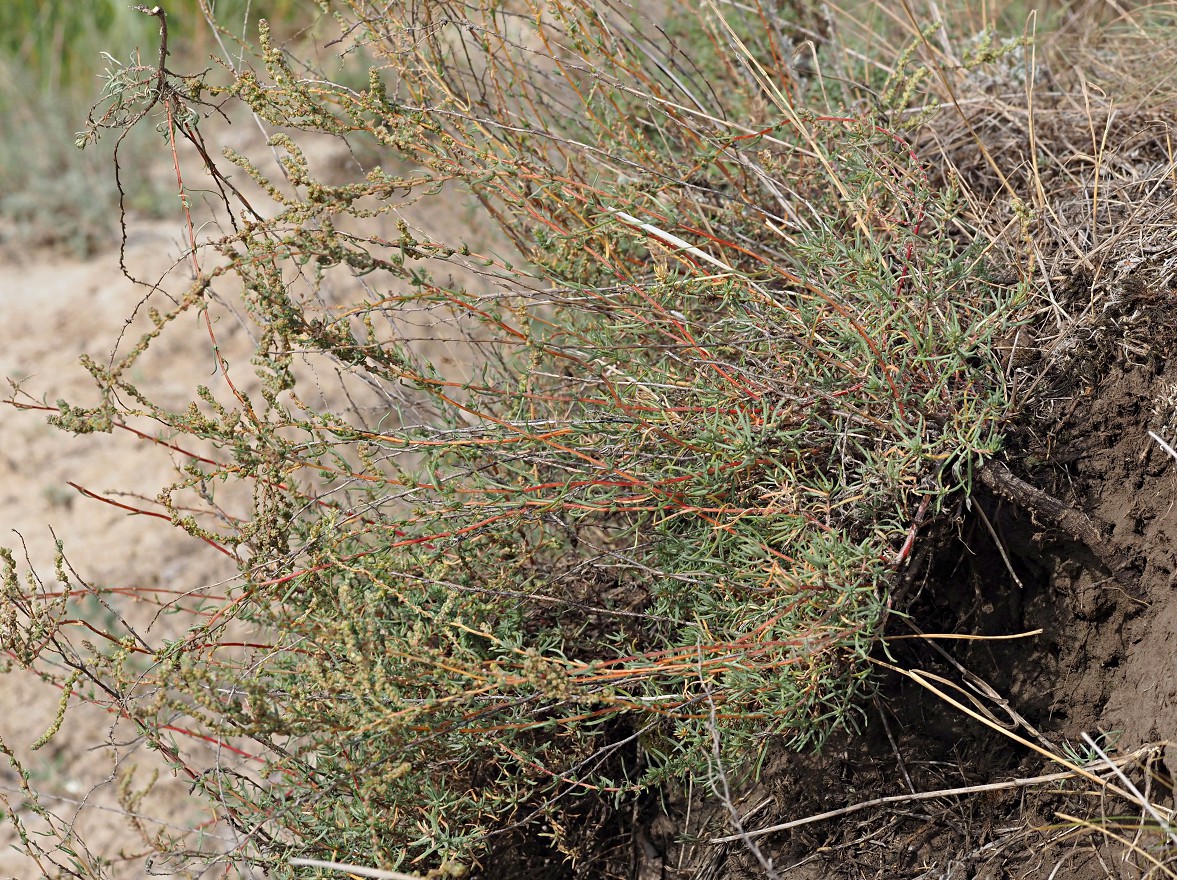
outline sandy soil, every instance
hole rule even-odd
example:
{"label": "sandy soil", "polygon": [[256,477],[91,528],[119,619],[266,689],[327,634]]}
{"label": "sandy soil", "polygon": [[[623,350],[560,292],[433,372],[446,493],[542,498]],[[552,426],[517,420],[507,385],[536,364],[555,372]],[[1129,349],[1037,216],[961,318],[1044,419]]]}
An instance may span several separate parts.
{"label": "sandy soil", "polygon": [[[5,439],[0,460],[0,542],[26,558],[50,592],[61,586],[53,579],[56,535],[79,576],[90,584],[183,591],[233,576],[232,562],[158,519],[132,515],[81,495],[70,482],[97,493],[133,490],[150,496],[172,479],[170,460],[127,435],[70,436],[46,424],[46,413],[0,406],[0,435]],[[76,823],[78,835],[106,855],[145,849],[126,819],[127,807],[119,805],[117,778],[137,764],[140,785],[152,771],[160,771],[161,781],[152,797],[135,808],[152,834],[174,822],[185,826],[195,818],[185,782],[178,780],[111,714],[74,697],[62,730],[40,751],[28,749],[49,727],[57,712],[61,693],[26,672],[16,671],[0,679],[0,736],[30,773],[33,786],[45,794],[44,804],[66,823]],[[0,320],[6,340],[0,355],[0,374],[20,381],[26,394],[52,403],[61,398],[82,402],[97,400],[92,379],[77,361],[83,352],[103,361],[142,294],[122,276],[115,251],[82,262],[49,254],[9,255],[0,266]],[[176,248],[163,227],[136,228],[127,257],[139,272],[157,276],[170,269]],[[40,868],[10,848],[15,832],[7,823],[0,828],[0,874],[21,878],[42,876]],[[190,371],[211,366],[207,339],[192,333],[185,349],[174,344],[168,355]],[[15,771],[6,767],[0,779],[13,808],[35,828],[36,818],[22,808]],[[170,635],[182,622],[166,615],[144,627],[154,637]]]}

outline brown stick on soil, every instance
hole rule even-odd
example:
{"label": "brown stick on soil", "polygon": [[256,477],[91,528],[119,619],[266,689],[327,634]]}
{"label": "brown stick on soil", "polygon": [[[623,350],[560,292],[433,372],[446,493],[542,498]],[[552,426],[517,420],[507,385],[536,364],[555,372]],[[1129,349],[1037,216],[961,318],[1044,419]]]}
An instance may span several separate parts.
{"label": "brown stick on soil", "polygon": [[992,460],[985,463],[976,474],[986,487],[1029,512],[1040,525],[1060,530],[1092,551],[1111,571],[1122,587],[1129,588],[1126,577],[1129,567],[1124,550],[1112,539],[1106,536],[1097,523],[1081,511],[1071,508],[1052,496],[1013,474],[1004,463]]}

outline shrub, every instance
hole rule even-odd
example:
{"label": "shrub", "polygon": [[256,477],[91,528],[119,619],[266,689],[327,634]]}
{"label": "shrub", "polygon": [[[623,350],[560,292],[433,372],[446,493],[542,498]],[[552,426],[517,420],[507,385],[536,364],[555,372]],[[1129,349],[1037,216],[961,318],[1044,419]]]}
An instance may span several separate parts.
{"label": "shrub", "polygon": [[[684,3],[660,22],[586,0],[546,3],[430,4],[393,13],[356,0],[321,4],[339,18],[339,52],[373,59],[366,86],[333,82],[261,34],[260,65],[223,82],[168,77],[161,94],[142,71],[117,73],[107,96],[141,93],[166,115],[173,137],[194,136],[202,100],[237,99],[272,127],[285,181],[231,150],[225,156],[270,196],[270,207],[214,170],[225,199],[220,239],[196,242],[192,287],[152,315],[152,329],[108,364],[87,363],[104,398],[93,408],[61,403],[56,424],[82,433],[153,420],[162,443],[187,455],[183,476],[160,500],[175,523],[240,560],[241,587],[199,608],[206,620],[143,662],[116,627],[83,663],[119,705],[245,836],[235,859],[261,861],[283,876],[285,854],[461,872],[509,829],[542,817],[566,854],[575,851],[567,820],[587,798],[616,803],[671,778],[711,779],[717,766],[753,773],[771,741],[801,749],[856,721],[855,703],[870,687],[867,661],[919,528],[998,446],[1007,403],[990,339],[1008,328],[1015,303],[986,282],[949,190],[932,186],[902,127],[887,121],[917,93],[902,57],[869,111],[798,70],[788,21],[773,13]],[[167,407],[131,381],[132,369],[185,314],[200,314],[215,346],[227,297],[239,297],[256,344],[251,378],[217,352],[220,379],[186,406]],[[409,204],[433,198],[451,204],[471,193],[511,242],[483,247],[416,229]],[[301,140],[308,132],[334,135],[374,160],[362,178],[340,183],[317,178]],[[240,763],[201,759],[167,737],[180,717],[185,729],[230,746]],[[444,340],[457,363],[429,356]],[[151,684],[154,700],[124,698]],[[312,384],[336,375],[335,391]]]}

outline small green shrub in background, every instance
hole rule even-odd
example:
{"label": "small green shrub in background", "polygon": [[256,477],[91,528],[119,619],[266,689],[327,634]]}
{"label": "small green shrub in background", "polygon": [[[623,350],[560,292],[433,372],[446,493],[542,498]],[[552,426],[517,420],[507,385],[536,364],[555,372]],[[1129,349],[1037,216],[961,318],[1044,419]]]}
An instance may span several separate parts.
{"label": "small green shrub in background", "polygon": [[[1007,403],[990,339],[1009,328],[1015,303],[985,282],[950,193],[934,188],[893,115],[920,93],[900,60],[876,107],[844,106],[795,67],[788,19],[708,4],[668,3],[675,39],[637,12],[591,2],[428,4],[410,12],[358,1],[323,4],[342,25],[337,51],[375,59],[366,88],[337,86],[260,34],[261,61],[226,86],[207,81],[201,99],[236,98],[274,129],[287,181],[270,181],[248,156],[227,156],[274,199],[265,213],[230,202],[238,226],[194,255],[198,281],[154,316],[158,327],[107,366],[89,363],[104,400],[94,408],[60,407],[60,427],[91,432],[148,416],[175,450],[197,437],[218,452],[189,458],[183,478],[163,500],[177,524],[240,559],[244,585],[201,609],[206,621],[142,662],[119,630],[91,647],[81,664],[115,696],[155,687],[152,701],[123,699],[119,706],[244,836],[233,857],[290,877],[289,854],[405,869],[461,871],[492,849],[510,827],[543,819],[566,854],[577,849],[567,820],[587,799],[616,804],[666,780],[753,772],[771,744],[803,748],[856,721],[856,700],[870,688],[868,659],[917,529],[998,445]],[[189,408],[167,409],[127,379],[134,364],[184,314],[220,315],[212,290],[239,295],[256,339],[252,379],[222,360],[217,388],[198,390]],[[407,204],[473,193],[522,257],[473,252],[462,240],[430,238],[397,215]],[[345,185],[316,180],[299,142],[303,132],[328,132],[385,159]],[[182,728],[229,747],[206,765],[166,731]],[[465,369],[425,359],[416,335],[451,338]],[[173,108],[194,106],[193,82],[171,81]],[[303,381],[309,370],[350,392],[322,395]],[[194,838],[173,844],[192,859],[211,858]],[[478,289],[450,281],[458,273],[486,280]],[[253,496],[249,508],[232,506],[241,485]]]}

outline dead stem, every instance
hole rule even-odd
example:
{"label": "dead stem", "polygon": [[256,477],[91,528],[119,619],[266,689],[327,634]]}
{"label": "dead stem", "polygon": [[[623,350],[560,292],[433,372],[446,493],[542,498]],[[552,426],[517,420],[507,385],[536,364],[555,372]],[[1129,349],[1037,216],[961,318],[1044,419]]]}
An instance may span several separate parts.
{"label": "dead stem", "polygon": [[1130,568],[1124,548],[1105,533],[1106,527],[1083,512],[1068,506],[1058,499],[1015,475],[1004,463],[990,460],[978,472],[979,479],[987,488],[1029,512],[1038,525],[1059,530],[1088,548],[1110,571],[1118,583],[1132,595],[1131,585],[1128,579]]}

